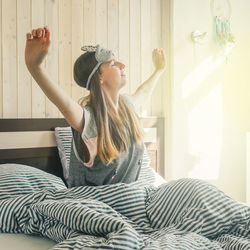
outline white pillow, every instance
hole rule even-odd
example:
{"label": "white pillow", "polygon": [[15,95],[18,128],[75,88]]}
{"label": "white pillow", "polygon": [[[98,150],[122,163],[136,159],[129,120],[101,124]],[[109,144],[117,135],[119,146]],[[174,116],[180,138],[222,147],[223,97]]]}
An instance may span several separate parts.
{"label": "white pillow", "polygon": [[63,182],[61,178],[58,177],[36,168],[21,164],[8,163],[4,164],[0,164],[0,199],[4,199],[23,194],[27,194],[31,192],[38,191],[44,189],[57,189],[57,190],[66,188],[66,186]]}
{"label": "white pillow", "polygon": [[72,132],[71,127],[56,127],[55,130],[55,134],[56,142],[63,170],[63,175],[65,180],[67,180],[69,175],[70,156],[71,152],[72,138]]}

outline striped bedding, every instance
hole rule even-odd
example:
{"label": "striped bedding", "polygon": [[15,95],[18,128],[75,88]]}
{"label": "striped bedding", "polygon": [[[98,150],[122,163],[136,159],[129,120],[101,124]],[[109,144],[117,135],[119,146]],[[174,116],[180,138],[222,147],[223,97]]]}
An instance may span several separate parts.
{"label": "striped bedding", "polygon": [[0,164],[0,200],[23,194],[28,194],[32,192],[50,188],[51,189],[65,189],[66,187],[61,178],[30,166],[25,165],[21,164],[9,163]]}
{"label": "striped bedding", "polygon": [[168,249],[249,249],[250,243],[250,208],[230,198],[213,186],[203,181],[192,179],[182,179],[162,184],[158,187],[150,186],[144,186],[140,181],[129,184],[122,183],[95,187],[76,187],[69,189],[46,189],[26,194],[0,200],[0,232],[35,234],[50,238],[59,243],[52,248],[54,249],[145,249],[149,250]]}

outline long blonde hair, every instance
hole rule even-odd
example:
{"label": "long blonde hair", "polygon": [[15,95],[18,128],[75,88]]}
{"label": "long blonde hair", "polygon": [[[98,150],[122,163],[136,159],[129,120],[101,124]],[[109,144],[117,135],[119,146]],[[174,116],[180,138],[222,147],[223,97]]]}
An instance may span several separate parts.
{"label": "long blonde hair", "polygon": [[[78,101],[81,106],[89,105],[93,111],[96,124],[98,137],[97,142],[97,153],[101,161],[107,165],[111,163],[114,159],[118,158],[123,151],[128,152],[130,146],[133,143],[141,144],[144,136],[144,131],[137,116],[121,94],[119,97],[119,108],[118,115],[112,110],[110,100],[102,90],[100,85],[99,76],[101,73],[100,67],[94,74],[90,82],[90,90],[89,95],[82,98]],[[74,65],[74,77],[77,83],[80,85],[87,79],[88,68],[92,68],[95,63],[94,57],[89,52],[88,57],[88,64],[82,62]]]}
{"label": "long blonde hair", "polygon": [[134,112],[124,99],[122,95],[119,96],[119,110],[118,115],[114,113],[110,107],[111,106],[109,100],[105,94],[101,89],[99,84],[92,83],[97,80],[95,75],[91,84],[92,87],[89,95],[81,99],[80,102],[81,106],[87,105],[91,107],[93,111],[96,124],[98,137],[97,144],[97,153],[101,161],[106,164],[110,164],[112,160],[118,158],[123,151],[128,152],[129,148],[133,142],[138,144],[142,143],[143,138],[144,134],[142,127],[137,117]]}

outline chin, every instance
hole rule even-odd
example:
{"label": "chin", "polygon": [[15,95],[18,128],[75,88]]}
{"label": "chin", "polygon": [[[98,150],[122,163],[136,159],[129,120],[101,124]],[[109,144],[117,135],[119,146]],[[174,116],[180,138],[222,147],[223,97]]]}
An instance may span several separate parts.
{"label": "chin", "polygon": [[126,80],[125,78],[122,82],[121,87],[122,85],[122,87],[126,85]]}

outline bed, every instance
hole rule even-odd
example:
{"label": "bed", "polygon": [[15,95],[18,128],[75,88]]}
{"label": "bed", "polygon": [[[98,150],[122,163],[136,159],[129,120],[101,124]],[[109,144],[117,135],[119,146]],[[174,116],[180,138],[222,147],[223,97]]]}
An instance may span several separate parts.
{"label": "bed", "polygon": [[[56,127],[67,127],[69,126],[65,119],[61,118],[40,118],[35,119],[0,119],[0,164],[8,162],[26,164],[43,170],[63,178],[63,173],[60,159],[54,135],[54,131]],[[140,118],[146,133],[145,139],[145,143],[149,155],[151,159],[151,165],[157,173],[164,177],[164,119],[163,117],[145,117],[147,118]]]}
{"label": "bed", "polygon": [[[64,118],[34,118],[32,119],[0,119],[0,164],[4,164],[8,163],[28,165],[56,176],[60,178],[65,182],[60,154],[55,135],[55,128],[69,128],[69,125]],[[162,176],[164,176],[164,158],[163,156],[164,144],[163,140],[164,136],[164,118],[160,117],[148,117],[140,119],[146,131],[145,143],[149,155],[151,159],[151,167]],[[48,249],[57,244],[53,241],[43,237],[26,235],[24,234],[0,234],[0,245],[5,247],[5,250],[12,249],[23,249],[27,250],[44,249]]]}
{"label": "bed", "polygon": [[[198,179],[185,179],[166,181],[161,177],[164,176],[164,119],[157,117],[140,118],[147,134],[145,140],[146,149],[139,180],[130,184],[120,183],[95,187],[86,186],[67,188],[64,169],[68,162],[68,155],[65,144],[70,142],[69,129],[68,125],[64,119],[0,119],[0,244],[5,250],[12,249],[51,249],[55,250],[68,249],[118,249],[122,250],[139,249],[147,250],[166,249],[249,249],[250,243],[250,208],[232,199],[212,185]],[[58,143],[59,133],[65,140]]]}

